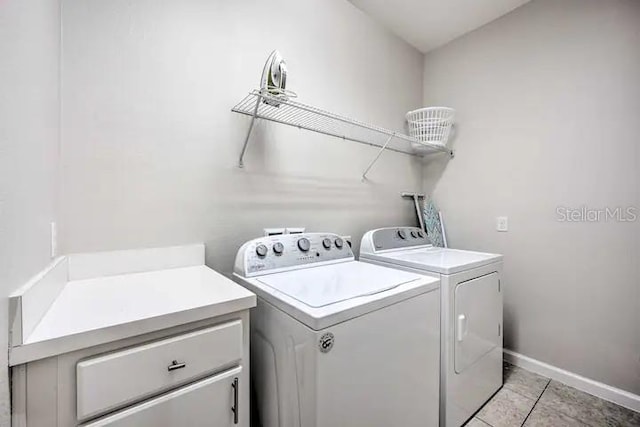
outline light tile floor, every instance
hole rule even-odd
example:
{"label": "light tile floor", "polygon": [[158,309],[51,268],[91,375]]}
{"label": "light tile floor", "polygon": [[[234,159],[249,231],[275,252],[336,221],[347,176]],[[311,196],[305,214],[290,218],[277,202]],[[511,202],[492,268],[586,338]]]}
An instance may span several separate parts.
{"label": "light tile floor", "polygon": [[640,427],[640,413],[619,406],[586,393],[515,366],[504,363],[504,386],[493,397],[465,426],[472,427],[582,427]]}

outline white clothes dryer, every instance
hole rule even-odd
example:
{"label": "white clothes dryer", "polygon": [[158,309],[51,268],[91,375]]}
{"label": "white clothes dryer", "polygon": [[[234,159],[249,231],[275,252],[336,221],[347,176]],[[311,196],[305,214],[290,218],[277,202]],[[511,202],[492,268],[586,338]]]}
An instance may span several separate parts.
{"label": "white clothes dryer", "polygon": [[431,245],[422,229],[411,227],[394,227],[369,231],[362,237],[359,260],[378,265],[397,268],[404,271],[430,275],[441,280],[441,327],[440,426],[457,427],[463,425],[502,385],[503,335],[502,331],[503,311],[503,299],[501,279],[503,260],[501,255],[435,247]]}

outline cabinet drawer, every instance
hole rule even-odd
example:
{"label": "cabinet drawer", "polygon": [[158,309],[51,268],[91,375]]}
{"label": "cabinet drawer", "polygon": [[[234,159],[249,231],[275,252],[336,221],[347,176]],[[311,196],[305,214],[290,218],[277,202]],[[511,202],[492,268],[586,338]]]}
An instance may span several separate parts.
{"label": "cabinet drawer", "polygon": [[168,390],[193,379],[238,363],[242,357],[243,345],[242,324],[240,320],[131,348],[82,361],[77,364],[77,419],[82,420],[127,405],[153,394]]}
{"label": "cabinet drawer", "polygon": [[200,427],[204,426],[231,427],[237,424],[243,426],[248,425],[246,421],[234,417],[234,410],[238,412],[240,403],[235,397],[237,392],[232,389],[239,386],[237,380],[241,373],[241,366],[213,377],[202,380],[140,404],[81,426],[82,427],[137,427],[145,426],[164,427]]}

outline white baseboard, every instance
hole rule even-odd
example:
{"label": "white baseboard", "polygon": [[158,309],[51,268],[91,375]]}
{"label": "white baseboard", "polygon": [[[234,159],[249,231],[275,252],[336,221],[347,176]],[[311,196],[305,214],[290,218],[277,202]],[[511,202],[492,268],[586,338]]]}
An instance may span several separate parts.
{"label": "white baseboard", "polygon": [[590,379],[523,355],[509,350],[504,349],[504,360],[507,362],[530,371],[557,381],[606,400],[636,411],[640,413],[640,396]]}

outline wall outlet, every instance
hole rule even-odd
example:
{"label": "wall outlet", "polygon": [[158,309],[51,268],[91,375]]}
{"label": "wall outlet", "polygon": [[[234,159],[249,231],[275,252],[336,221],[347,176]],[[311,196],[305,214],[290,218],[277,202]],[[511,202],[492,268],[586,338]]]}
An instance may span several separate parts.
{"label": "wall outlet", "polygon": [[51,259],[56,257],[58,252],[57,231],[57,227],[56,222],[51,222],[50,225],[50,255]]}
{"label": "wall outlet", "polygon": [[496,218],[496,230],[500,232],[507,232],[508,230],[508,217],[504,216],[500,216]]}

